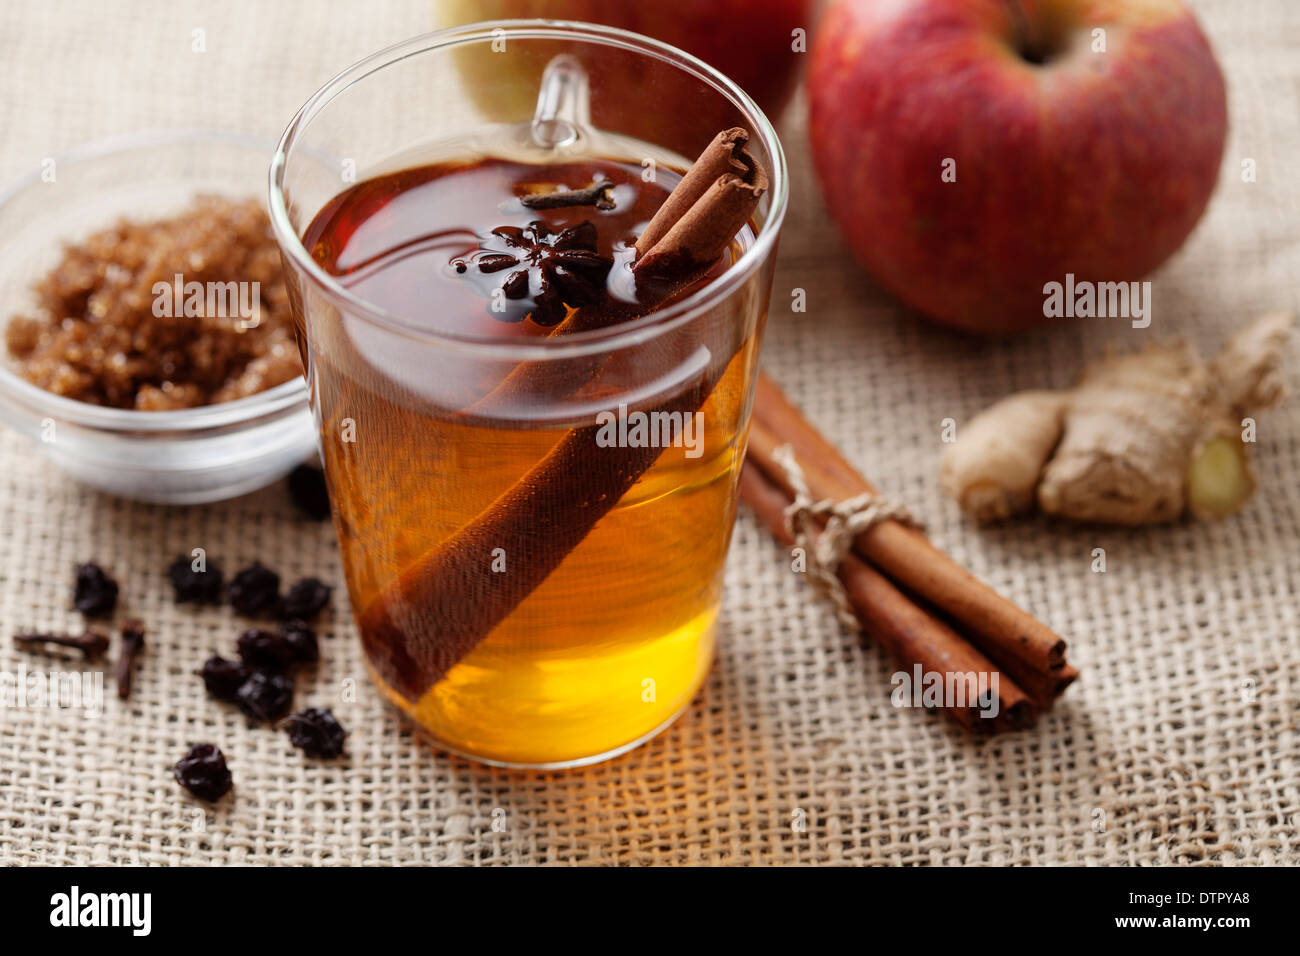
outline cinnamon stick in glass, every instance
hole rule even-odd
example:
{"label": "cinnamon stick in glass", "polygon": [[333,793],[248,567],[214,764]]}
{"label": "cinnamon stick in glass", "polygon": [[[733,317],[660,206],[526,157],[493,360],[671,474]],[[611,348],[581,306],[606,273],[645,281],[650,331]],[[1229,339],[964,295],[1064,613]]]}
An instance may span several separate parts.
{"label": "cinnamon stick in glass", "polygon": [[[726,247],[740,227],[728,232],[724,220],[713,224],[705,221],[728,207],[730,193],[743,191],[737,183],[753,182],[753,175],[764,172],[747,150],[748,134],[743,128],[736,127],[721,131],[700,155],[657,212],[636,242],[637,268],[655,267],[656,260],[652,254],[662,257],[658,262],[678,256],[691,256],[694,266],[709,264]],[[765,177],[761,188],[767,188]]]}
{"label": "cinnamon stick in glass", "polygon": [[[473,519],[407,568],[362,612],[359,621],[362,640],[380,677],[409,700],[417,700],[532,593],[657,460],[662,447],[599,447],[597,425],[573,428],[525,475]],[[702,175],[689,171],[664,204],[685,207],[647,254],[654,267],[644,289],[644,311],[649,311],[692,276],[713,243],[725,234],[713,255],[718,256],[752,216],[769,182],[760,164],[743,149],[744,139],[733,132],[727,141],[728,167],[733,160],[747,165],[743,178],[729,168],[727,182],[715,189],[711,186],[689,203],[673,200],[681,189],[695,190]],[[693,381],[646,411],[693,414],[705,403],[744,339],[743,331],[712,320],[699,346],[706,349],[710,360]],[[501,388],[548,391],[564,384],[551,381],[545,363],[524,363]],[[501,574],[492,569],[497,548],[507,554],[508,570]],[[716,162],[717,149],[705,150],[706,165]],[[633,267],[640,285],[641,256]]]}
{"label": "cinnamon stick in glass", "polygon": [[[626,322],[661,308],[690,291],[705,270],[721,256],[752,215],[759,199],[768,188],[766,171],[747,149],[748,132],[738,126],[719,133],[678,183],[637,240],[633,269],[640,301],[616,309],[583,307],[573,310],[547,334],[548,338],[595,330]],[[595,376],[603,365],[603,357],[594,357],[581,363],[525,362],[516,367],[498,386],[460,413],[464,417],[489,416],[524,397],[541,403],[573,392]]]}

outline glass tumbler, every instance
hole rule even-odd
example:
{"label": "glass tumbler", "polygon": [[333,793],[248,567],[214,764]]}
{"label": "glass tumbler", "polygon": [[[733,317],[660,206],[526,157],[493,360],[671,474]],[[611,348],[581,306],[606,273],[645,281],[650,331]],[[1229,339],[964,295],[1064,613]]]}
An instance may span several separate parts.
{"label": "glass tumbler", "polygon": [[[731,535],[777,237],[788,195],[785,162],[774,129],[748,96],[717,71],[673,47],[614,28],[553,21],[504,21],[460,27],[411,39],[365,59],[332,79],[301,108],[282,138],[271,169],[270,213],[284,259],[349,593],[372,677],[388,698],[442,748],[486,763],[530,767],[571,767],[619,754],[654,735],[682,712],[703,683],[712,659],[725,559]],[[371,301],[323,267],[308,235],[320,211],[353,185],[436,160],[471,163],[500,149],[531,151],[538,162],[620,161],[644,177],[677,177],[721,129],[739,126],[750,132],[749,150],[767,169],[771,185],[716,276],[655,311],[607,327],[548,337],[499,334],[460,315],[449,301],[414,293],[395,303]],[[534,387],[491,391],[522,369]],[[485,390],[502,398],[484,409]]]}

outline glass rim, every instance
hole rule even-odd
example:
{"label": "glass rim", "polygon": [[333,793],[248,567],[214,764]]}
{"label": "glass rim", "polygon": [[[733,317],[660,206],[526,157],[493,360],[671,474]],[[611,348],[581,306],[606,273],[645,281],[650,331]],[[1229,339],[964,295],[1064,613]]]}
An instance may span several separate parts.
{"label": "glass rim", "polygon": [[[343,69],[319,88],[295,114],[279,140],[269,171],[269,205],[272,228],[283,253],[297,268],[335,300],[346,306],[349,317],[358,317],[398,335],[441,346],[520,359],[565,359],[638,345],[689,322],[743,285],[772,252],[788,203],[788,171],[782,145],[770,120],[744,90],[714,67],[670,44],[628,30],[577,21],[542,19],[503,19],[462,25],[422,34],[386,47]],[[302,130],[341,93],[369,75],[415,55],[498,38],[501,32],[523,39],[578,39],[652,56],[709,84],[744,115],[770,155],[770,212],[750,247],[717,279],[678,302],[623,324],[557,337],[525,341],[428,329],[350,292],[315,261],[290,221],[283,189],[288,155]]]}

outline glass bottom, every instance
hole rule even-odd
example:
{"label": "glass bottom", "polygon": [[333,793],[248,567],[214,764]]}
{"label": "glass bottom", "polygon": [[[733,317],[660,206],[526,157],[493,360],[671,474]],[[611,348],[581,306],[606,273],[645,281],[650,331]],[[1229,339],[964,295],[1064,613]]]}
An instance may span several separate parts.
{"label": "glass bottom", "polygon": [[544,763],[527,763],[493,759],[477,754],[462,751],[440,739],[419,725],[414,724],[417,733],[434,747],[447,753],[489,766],[517,770],[558,770],[578,768],[601,763],[616,758],[633,750],[656,737],[672,725],[691,706],[693,695],[664,721],[641,736],[605,752],[573,759]]}
{"label": "glass bottom", "polygon": [[[635,642],[622,653],[578,657],[562,668],[552,659],[546,667],[520,666],[507,685],[513,692],[503,694],[495,683],[476,680],[476,668],[459,665],[419,701],[412,703],[395,692],[371,669],[371,677],[384,695],[410,719],[423,736],[440,749],[487,765],[521,769],[558,769],[588,765],[618,756],[649,740],[673,723],[693,700],[707,676],[714,656],[716,607],[680,629],[650,642]],[[575,683],[574,672],[582,675],[581,683]]]}

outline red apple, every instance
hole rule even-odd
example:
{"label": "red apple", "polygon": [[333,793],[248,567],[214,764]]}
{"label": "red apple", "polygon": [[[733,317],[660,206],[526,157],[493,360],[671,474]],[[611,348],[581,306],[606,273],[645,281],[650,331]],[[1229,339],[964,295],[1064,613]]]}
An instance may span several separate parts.
{"label": "red apple", "polygon": [[1000,332],[1043,324],[1046,283],[1135,281],[1158,266],[1182,244],[1200,217],[1217,180],[1226,134],[1226,99],[1222,74],[1195,17],[1177,0],[837,0],[817,28],[809,66],[810,132],[817,173],[833,215],[854,253],[880,283],[909,305],[942,323],[973,331]]}
{"label": "red apple", "polygon": [[679,47],[715,67],[745,90],[774,122],[793,94],[803,56],[793,49],[795,28],[810,29],[812,0],[614,0],[445,0],[440,9],[443,26],[506,18],[550,18],[597,23],[634,31]]}

